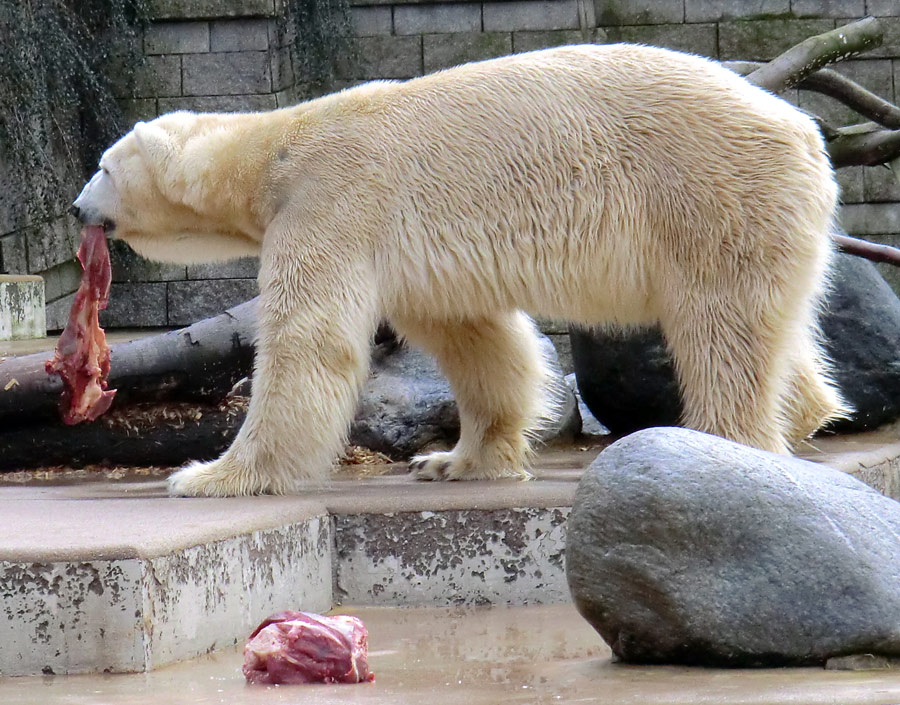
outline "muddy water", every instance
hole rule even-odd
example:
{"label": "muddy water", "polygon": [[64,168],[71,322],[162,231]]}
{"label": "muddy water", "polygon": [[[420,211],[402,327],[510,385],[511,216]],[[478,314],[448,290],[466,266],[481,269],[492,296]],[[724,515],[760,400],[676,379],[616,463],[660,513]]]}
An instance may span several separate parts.
{"label": "muddy water", "polygon": [[370,633],[370,663],[378,679],[373,684],[264,687],[246,685],[240,672],[241,654],[236,648],[145,674],[37,677],[0,679],[0,702],[4,705],[244,705],[291,703],[315,705],[481,705],[578,703],[583,704],[699,704],[784,705],[806,703],[893,705],[900,702],[900,672],[832,672],[819,669],[765,670],[717,670],[624,666],[610,662],[610,652],[570,605],[548,607],[436,609],[343,609],[364,619]]}

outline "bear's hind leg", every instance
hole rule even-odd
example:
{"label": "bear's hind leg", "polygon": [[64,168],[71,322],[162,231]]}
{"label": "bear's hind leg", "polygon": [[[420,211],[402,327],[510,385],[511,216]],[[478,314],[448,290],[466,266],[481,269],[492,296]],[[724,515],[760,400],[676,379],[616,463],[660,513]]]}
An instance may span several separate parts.
{"label": "bear's hind leg", "polygon": [[409,466],[419,480],[465,480],[510,477],[526,478],[530,449],[528,434],[550,410],[548,398],[548,373],[533,324],[523,313],[501,313],[493,318],[452,322],[394,321],[395,326],[404,337],[435,355],[442,370],[450,382],[459,410],[461,427],[460,440],[452,451],[433,453],[415,457]]}
{"label": "bear's hind leg", "polygon": [[777,314],[767,307],[754,306],[752,299],[735,296],[733,301],[717,301],[695,290],[683,300],[674,304],[662,322],[664,333],[674,357],[684,404],[682,422],[684,426],[716,435],[757,448],[783,454],[789,453],[780,405],[786,392],[790,368],[787,336]]}
{"label": "bear's hind leg", "polygon": [[782,405],[789,441],[795,444],[805,439],[831,421],[847,417],[851,410],[830,379],[828,367],[823,358],[818,345],[808,333],[805,343],[801,338],[791,353],[791,372],[787,389]]}

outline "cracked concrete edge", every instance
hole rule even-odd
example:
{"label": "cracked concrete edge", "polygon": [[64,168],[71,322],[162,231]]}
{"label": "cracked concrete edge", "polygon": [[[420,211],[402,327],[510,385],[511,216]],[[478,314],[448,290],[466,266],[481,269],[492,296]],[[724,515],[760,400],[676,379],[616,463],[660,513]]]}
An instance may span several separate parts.
{"label": "cracked concrete edge", "polygon": [[839,455],[827,464],[856,478],[888,497],[900,501],[900,443],[884,444],[872,449],[857,451]]}
{"label": "cracked concrete edge", "polygon": [[179,550],[167,556],[100,561],[41,563],[0,562],[0,595],[4,619],[0,624],[0,676],[50,673],[129,672],[149,670],[240,642],[265,616],[289,606],[312,611],[328,611],[333,603],[331,570],[334,540],[332,522],[325,514],[305,521]]}
{"label": "cracked concrete edge", "polygon": [[0,562],[0,596],[6,619],[0,625],[0,675],[145,671],[240,642],[265,615],[287,608],[327,612],[334,604],[379,605],[538,604],[568,601],[564,567],[565,524],[569,507],[541,509],[461,510],[315,517],[303,522],[179,550],[167,556],[86,562],[30,563]]}
{"label": "cracked concrete edge", "polygon": [[570,597],[565,577],[565,526],[570,507],[545,508],[519,508],[488,511],[475,510],[346,515],[335,517],[336,556],[334,592],[339,603],[381,606],[425,606],[511,604],[548,604],[568,601]]}

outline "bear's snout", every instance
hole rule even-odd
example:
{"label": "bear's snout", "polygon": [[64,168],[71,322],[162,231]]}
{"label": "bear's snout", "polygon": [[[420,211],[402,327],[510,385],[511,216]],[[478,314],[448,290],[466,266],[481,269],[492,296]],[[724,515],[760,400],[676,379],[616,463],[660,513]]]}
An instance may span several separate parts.
{"label": "bear's snout", "polygon": [[111,216],[115,208],[116,196],[114,188],[108,176],[102,171],[98,171],[85,186],[70,208],[68,212],[80,221],[84,226],[105,226],[109,232],[114,226]]}

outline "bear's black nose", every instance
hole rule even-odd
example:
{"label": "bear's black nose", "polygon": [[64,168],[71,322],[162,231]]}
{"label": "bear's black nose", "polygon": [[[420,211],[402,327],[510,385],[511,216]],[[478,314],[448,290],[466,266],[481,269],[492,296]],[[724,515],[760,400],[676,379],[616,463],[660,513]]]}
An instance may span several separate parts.
{"label": "bear's black nose", "polygon": [[77,219],[80,218],[81,209],[74,204],[68,209],[68,213],[73,216]]}

